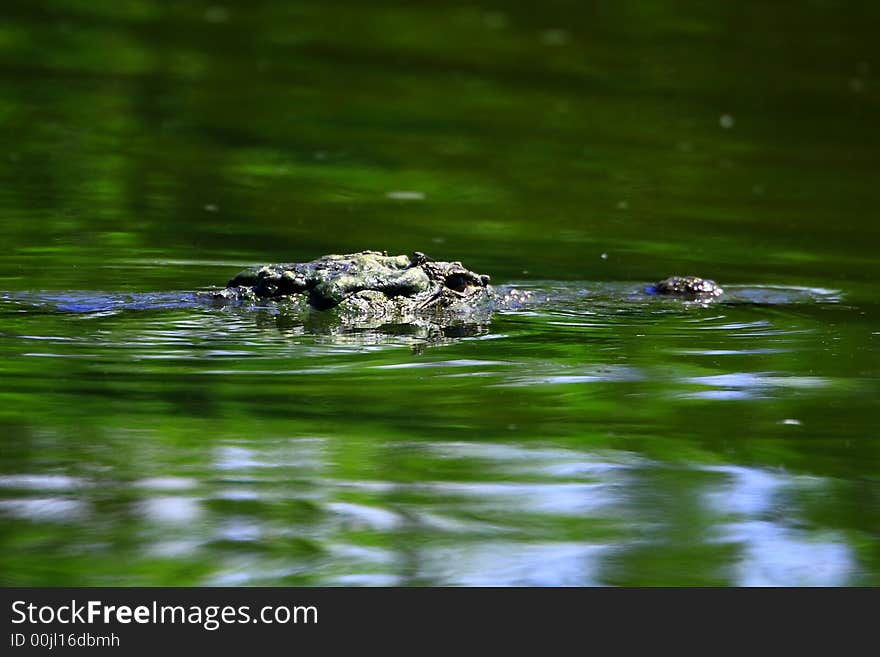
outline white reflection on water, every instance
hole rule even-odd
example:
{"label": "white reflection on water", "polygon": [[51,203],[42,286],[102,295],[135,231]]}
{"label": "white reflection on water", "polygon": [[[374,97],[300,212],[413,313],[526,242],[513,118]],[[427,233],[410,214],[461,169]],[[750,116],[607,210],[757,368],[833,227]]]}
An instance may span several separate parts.
{"label": "white reflection on water", "polygon": [[761,469],[735,466],[706,466],[703,470],[725,474],[731,483],[725,483],[706,493],[705,498],[710,508],[719,513],[730,514],[755,515],[772,510],[775,496],[784,485],[785,480],[779,476]]}
{"label": "white reflection on water", "polygon": [[807,377],[783,376],[765,372],[737,372],[725,374],[682,378],[681,383],[705,386],[713,389],[680,394],[681,397],[697,399],[712,399],[729,400],[758,398],[766,395],[768,391],[784,389],[796,389],[800,390],[821,388],[832,384],[832,380],[820,377]]}
{"label": "white reflection on water", "polygon": [[324,505],[327,510],[345,519],[347,523],[357,528],[365,528],[377,531],[389,531],[399,529],[404,523],[404,519],[400,514],[380,508],[359,504],[337,502]]}
{"label": "white reflection on water", "polygon": [[194,522],[202,515],[199,501],[193,498],[180,496],[153,496],[142,501],[140,507],[143,514],[149,521],[171,524],[184,524]]}
{"label": "white reflection on water", "polygon": [[440,585],[475,586],[594,586],[602,583],[597,577],[601,569],[601,562],[610,546],[577,543],[526,544],[515,542],[488,541],[483,543],[449,547],[428,548],[422,555],[423,574],[433,582]]}
{"label": "white reflection on water", "polygon": [[[245,447],[231,442],[215,447],[209,469],[199,475],[146,477],[127,484],[39,473],[0,476],[0,515],[40,523],[71,523],[83,528],[95,520],[95,500],[117,491],[140,496],[129,508],[140,521],[141,552],[153,558],[210,558],[215,567],[204,581],[211,584],[272,584],[283,578],[307,577],[311,583],[346,585],[402,584],[493,585],[601,585],[629,553],[635,558],[654,542],[675,546],[679,523],[692,520],[675,514],[676,503],[656,505],[651,500],[670,498],[694,499],[706,510],[707,526],[693,536],[726,556],[719,575],[734,585],[845,585],[853,582],[859,570],[855,552],[840,533],[812,524],[799,504],[803,493],[819,494],[830,484],[826,479],[740,465],[673,466],[700,476],[677,476],[669,487],[653,475],[672,466],[625,450],[584,450],[558,446],[492,442],[438,441],[371,445],[371,462],[335,466],[339,446],[321,438],[279,438]],[[395,459],[397,473],[400,455],[411,455],[419,468],[408,480],[361,479],[386,458]],[[276,546],[270,559],[258,547]],[[304,546],[286,553],[283,545]]]}
{"label": "white reflection on water", "polygon": [[89,505],[79,500],[60,497],[38,497],[33,498],[6,500],[0,500],[0,514],[35,521],[41,521],[67,523],[79,522],[88,515]]}
{"label": "white reflection on water", "polygon": [[411,362],[372,366],[372,369],[411,369],[434,368],[471,367],[482,366],[505,366],[516,365],[516,363],[504,361],[469,359],[457,359],[455,360],[449,360],[418,362]]}
{"label": "white reflection on water", "polygon": [[191,477],[162,476],[164,477],[157,477],[147,478],[134,482],[133,486],[137,488],[141,488],[149,490],[162,491],[187,490],[194,489],[197,485],[197,480]]}
{"label": "white reflection on water", "polygon": [[830,384],[827,379],[820,377],[777,376],[769,373],[753,372],[740,372],[727,374],[684,378],[683,382],[711,386],[742,388],[766,388],[770,387],[795,388],[816,388]]}
{"label": "white reflection on water", "polygon": [[529,387],[537,385],[558,385],[603,382],[633,382],[646,380],[646,374],[636,367],[627,366],[605,365],[606,366],[584,368],[579,371],[571,371],[565,374],[561,374],[557,371],[553,373],[512,377],[507,381],[493,385],[492,387]]}
{"label": "white reflection on water", "polygon": [[250,542],[259,540],[263,534],[262,529],[258,521],[243,520],[242,518],[230,518],[222,521],[221,527],[217,533],[216,537],[220,539],[236,542]]}
{"label": "white reflection on water", "polygon": [[386,574],[352,573],[353,574],[341,575],[329,578],[329,584],[339,586],[383,587],[399,586],[405,583],[402,577]]}
{"label": "white reflection on water", "polygon": [[[11,492],[11,499],[0,500],[0,515],[39,522],[66,523],[80,522],[90,514],[90,504],[73,496],[76,491],[88,488],[91,484],[83,478],[57,474],[11,474],[0,476],[0,488],[12,491],[29,491],[18,496]],[[45,493],[67,491],[69,496],[47,496]]]}
{"label": "white reflection on water", "polygon": [[707,505],[715,511],[733,519],[719,524],[717,528],[720,542],[730,542],[742,546],[739,560],[733,567],[734,583],[743,586],[840,586],[848,584],[856,571],[855,555],[842,537],[831,531],[810,532],[787,525],[780,517],[788,517],[790,524],[798,523],[798,517],[788,508],[783,496],[797,489],[811,488],[820,489],[826,484],[823,480],[815,477],[791,476],[753,468],[734,466],[719,466],[704,469],[725,474],[727,480],[705,494]]}
{"label": "white reflection on water", "polygon": [[462,509],[478,510],[493,506],[503,509],[516,509],[521,512],[579,516],[586,514],[592,514],[615,503],[618,498],[605,483],[528,483],[506,482],[431,482],[415,485],[418,489],[441,495],[459,497],[458,506]]}
{"label": "white reflection on water", "polygon": [[806,532],[784,527],[767,521],[753,521],[732,524],[727,527],[726,540],[744,545],[744,554],[734,569],[735,583],[741,586],[843,586],[849,583],[856,569],[854,556],[850,547],[832,533],[815,537]]}
{"label": "white reflection on water", "polygon": [[215,448],[215,467],[220,470],[243,470],[267,468],[293,468],[305,470],[319,470],[327,465],[325,453],[326,442],[323,438],[300,437],[291,439],[265,439],[264,449],[256,449],[235,444],[225,444]]}
{"label": "white reflection on water", "polygon": [[529,447],[493,442],[485,443],[463,442],[440,442],[436,443],[424,443],[423,447],[433,452],[440,458],[462,458],[484,460],[494,462],[496,468],[503,467],[504,472],[521,475],[529,473],[549,475],[553,477],[569,477],[607,473],[611,471],[619,471],[648,462],[637,455],[625,452],[610,450],[581,453],[569,449],[549,447]]}
{"label": "white reflection on water", "polygon": [[83,479],[64,475],[52,474],[18,474],[16,475],[0,475],[0,487],[5,488],[37,490],[39,491],[62,490],[68,490],[84,486],[88,483]]}
{"label": "white reflection on water", "polygon": [[[408,448],[439,461],[458,460],[469,465],[472,472],[485,472],[487,479],[398,482],[321,477],[311,481],[323,492],[317,497],[323,521],[297,530],[321,542],[326,551],[316,565],[321,582],[339,585],[364,585],[422,583],[457,585],[602,585],[608,557],[645,545],[647,527],[665,542],[664,527],[675,519],[654,513],[648,517],[637,499],[651,493],[641,475],[665,466],[636,454],[612,450],[592,451],[491,442],[438,441],[412,444]],[[699,479],[696,491],[680,491],[687,496],[697,491],[715,520],[705,540],[721,545],[732,543],[738,547],[736,557],[723,568],[733,585],[836,585],[848,583],[857,566],[851,548],[833,533],[792,528],[800,513],[790,492],[827,485],[821,478],[788,475],[757,468],[728,465],[693,467],[718,475],[710,480]],[[232,465],[265,482],[275,480],[265,466],[280,459],[256,450],[222,451],[221,467]],[[221,537],[242,541],[269,541],[284,530],[241,520],[222,522]],[[345,534],[360,531],[409,537],[387,548],[353,544]],[[267,582],[253,570],[250,578],[240,572],[217,575],[216,581],[256,584]],[[616,530],[600,539],[583,522],[600,522]],[[563,526],[579,540],[554,541]],[[356,502],[345,499],[354,492],[364,500]]]}

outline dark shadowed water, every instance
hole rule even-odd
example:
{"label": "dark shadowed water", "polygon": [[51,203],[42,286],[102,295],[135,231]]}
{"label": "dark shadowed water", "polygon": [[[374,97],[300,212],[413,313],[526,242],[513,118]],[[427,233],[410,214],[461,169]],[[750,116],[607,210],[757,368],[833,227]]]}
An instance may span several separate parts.
{"label": "dark shadowed water", "polygon": [[[146,0],[5,0],[0,9],[0,543],[0,583],[7,585],[823,585],[880,584],[880,259],[880,105],[876,4],[838,2],[338,2],[158,3]],[[321,316],[303,318],[274,305],[220,307],[194,301],[192,293],[254,263],[304,260],[369,248],[459,260],[499,284],[531,289],[541,303],[497,313],[485,324],[438,333],[419,325],[342,327]],[[729,291],[724,303],[697,304],[643,297],[644,284],[673,273],[713,277]]]}

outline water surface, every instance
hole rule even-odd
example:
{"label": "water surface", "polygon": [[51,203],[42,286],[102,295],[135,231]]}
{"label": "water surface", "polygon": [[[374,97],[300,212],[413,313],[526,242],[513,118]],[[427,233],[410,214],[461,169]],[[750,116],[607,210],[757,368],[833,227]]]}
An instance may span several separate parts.
{"label": "water surface", "polygon": [[[233,4],[8,0],[0,29],[0,291],[0,581],[7,585],[802,585],[880,583],[880,455],[877,430],[880,353],[877,93],[876,8],[855,3],[682,3],[470,2],[288,3],[275,0]],[[276,306],[224,307],[193,303],[191,293],[256,262],[297,261],[367,248],[455,258],[499,284],[531,289],[546,302],[497,314],[472,330],[436,334],[418,326],[342,327],[318,316],[304,320]],[[691,272],[717,279],[730,292],[727,302],[704,305],[642,298],[645,282]]]}

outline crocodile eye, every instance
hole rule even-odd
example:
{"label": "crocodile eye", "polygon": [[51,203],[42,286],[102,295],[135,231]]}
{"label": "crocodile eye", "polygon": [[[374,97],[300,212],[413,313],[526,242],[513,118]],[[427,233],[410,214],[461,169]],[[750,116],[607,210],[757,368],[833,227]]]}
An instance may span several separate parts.
{"label": "crocodile eye", "polygon": [[449,288],[457,292],[464,292],[468,286],[469,283],[468,278],[461,274],[451,274],[445,278],[445,285]]}

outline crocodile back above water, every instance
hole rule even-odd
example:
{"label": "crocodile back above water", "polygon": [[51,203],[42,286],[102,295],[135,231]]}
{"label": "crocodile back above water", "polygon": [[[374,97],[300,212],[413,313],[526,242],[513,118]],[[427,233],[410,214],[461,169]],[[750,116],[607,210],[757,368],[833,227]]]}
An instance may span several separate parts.
{"label": "crocodile back above water", "polygon": [[[254,267],[241,271],[229,281],[226,288],[210,291],[214,299],[222,301],[288,300],[316,310],[337,309],[341,314],[393,318],[416,316],[458,315],[521,303],[525,299],[512,293],[500,295],[489,285],[489,276],[471,271],[460,263],[434,260],[419,252],[409,255],[389,255],[383,251],[364,251],[346,255],[327,255],[305,263],[271,264]],[[648,294],[674,296],[694,300],[709,301],[721,295],[723,290],[713,281],[691,276],[674,276],[646,288]]]}

